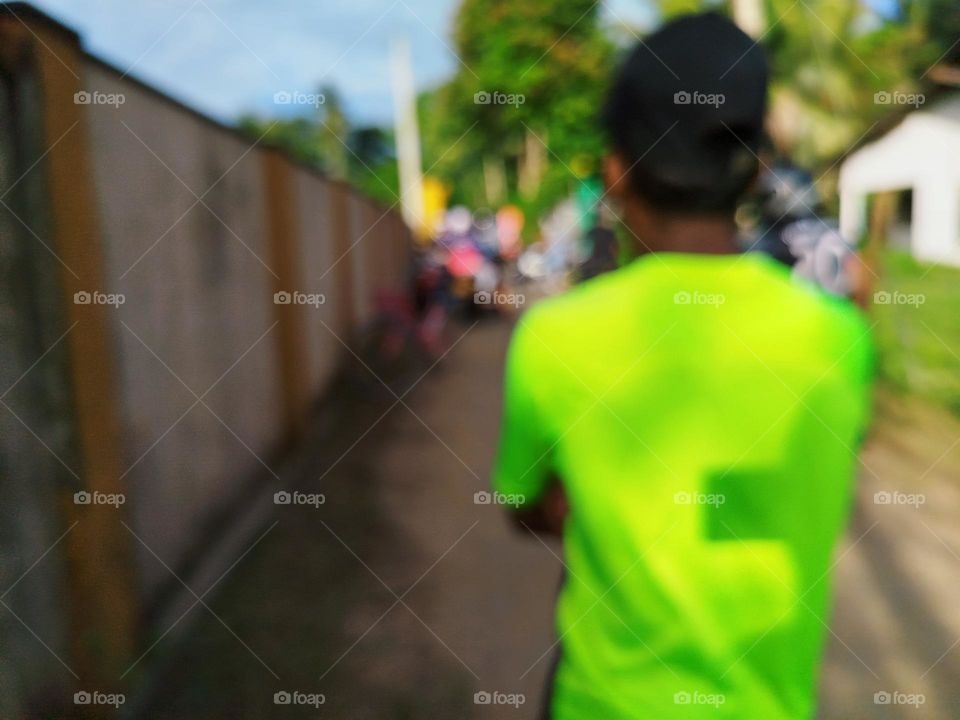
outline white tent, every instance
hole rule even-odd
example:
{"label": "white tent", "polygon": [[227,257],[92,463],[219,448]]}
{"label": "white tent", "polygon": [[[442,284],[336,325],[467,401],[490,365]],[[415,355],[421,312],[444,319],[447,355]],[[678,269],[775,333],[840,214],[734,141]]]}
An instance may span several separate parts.
{"label": "white tent", "polygon": [[840,172],[840,225],[843,236],[852,240],[860,237],[865,228],[867,195],[887,191],[912,190],[913,205],[911,214],[910,241],[911,252],[918,259],[960,266],[960,93],[912,112],[898,125],[884,136],[852,153],[842,164]]}

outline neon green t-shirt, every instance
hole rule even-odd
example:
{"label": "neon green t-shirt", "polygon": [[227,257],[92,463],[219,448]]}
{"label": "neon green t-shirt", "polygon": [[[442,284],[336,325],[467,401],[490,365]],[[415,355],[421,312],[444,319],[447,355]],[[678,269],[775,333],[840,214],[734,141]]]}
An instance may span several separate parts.
{"label": "neon green t-shirt", "polygon": [[554,475],[561,481],[572,509],[564,527],[566,578],[556,607],[560,657],[551,704],[554,720],[713,719],[806,720],[814,714],[819,662],[826,630],[832,552],[848,517],[857,450],[869,416],[872,352],[870,333],[857,308],[789,277],[789,271],[761,255],[725,256],[654,254],[533,307],[520,319],[508,352],[504,416],[494,489],[535,503]]}

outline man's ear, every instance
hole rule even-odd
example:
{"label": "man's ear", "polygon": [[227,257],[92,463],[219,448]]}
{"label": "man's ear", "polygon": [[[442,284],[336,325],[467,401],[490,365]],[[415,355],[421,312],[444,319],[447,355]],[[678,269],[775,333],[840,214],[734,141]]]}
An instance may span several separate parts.
{"label": "man's ear", "polygon": [[757,162],[751,179],[748,185],[747,194],[752,194],[756,192],[760,189],[760,183],[764,169],[762,161]]}
{"label": "man's ear", "polygon": [[627,177],[628,172],[628,168],[621,155],[616,152],[609,152],[604,156],[603,163],[603,174],[606,193],[618,200],[623,200],[627,190],[627,185],[629,181]]}

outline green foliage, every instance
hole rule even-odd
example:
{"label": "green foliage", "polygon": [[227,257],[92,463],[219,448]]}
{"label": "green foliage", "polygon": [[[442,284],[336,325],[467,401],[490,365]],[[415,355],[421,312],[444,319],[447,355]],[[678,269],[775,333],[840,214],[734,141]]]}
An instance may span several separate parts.
{"label": "green foliage", "polygon": [[[484,159],[507,169],[508,198],[536,216],[570,193],[586,159],[595,166],[604,148],[596,117],[616,51],[600,25],[598,5],[588,0],[526,0],[522,4],[505,0],[464,0],[455,21],[453,38],[462,63],[452,80],[421,97],[419,109],[423,125],[425,165],[452,187],[452,200],[476,207],[488,204],[483,174]],[[910,108],[876,103],[876,92],[923,92],[925,73],[960,35],[960,6],[953,0],[902,0],[902,10],[891,17],[880,16],[861,3],[830,0],[757,0],[765,10],[767,29],[761,40],[771,61],[771,130],[779,148],[812,171],[835,170],[834,161],[890,112],[905,112]],[[534,194],[520,192],[518,179],[524,160],[526,136],[532,133],[549,147],[537,190]],[[729,13],[728,0],[656,0],[661,18],[709,8]],[[519,106],[474,103],[474,94],[481,91],[523,95],[526,101]]]}
{"label": "green foliage", "polygon": [[853,144],[878,121],[893,110],[907,110],[875,102],[877,92],[918,92],[920,75],[937,57],[935,44],[925,42],[923,29],[915,25],[864,15],[860,4],[813,0],[793,5],[784,0],[774,0],[769,7],[771,28],[764,41],[772,66],[773,130],[776,140],[801,164],[814,169],[824,168]]}
{"label": "green foliage", "polygon": [[[451,187],[451,200],[479,208],[497,200],[488,196],[483,174],[485,161],[505,170],[506,195],[498,200],[519,203],[533,218],[572,192],[586,159],[595,166],[604,146],[596,120],[615,49],[599,25],[599,4],[591,0],[464,0],[456,17],[453,36],[462,64],[450,81],[420,97],[419,110],[422,124],[425,167]],[[531,162],[540,169],[533,171],[535,184],[524,193],[520,176]],[[513,103],[476,103],[477,93],[517,100]],[[541,155],[539,166],[529,154]]]}
{"label": "green foliage", "polygon": [[[875,102],[877,92],[930,93],[929,69],[936,61],[960,60],[960,4],[953,0],[900,0],[899,11],[884,16],[872,10],[870,2],[838,2],[834,0],[756,0],[766,16],[766,29],[760,40],[771,62],[771,109],[769,127],[777,148],[818,176],[825,171],[827,191],[836,179],[836,160],[889,115],[908,112],[913,107]],[[656,0],[662,17],[695,10],[716,9],[729,12],[730,3],[713,0]]]}
{"label": "green foliage", "polygon": [[923,396],[960,414],[960,318],[956,311],[956,290],[960,283],[960,269],[918,262],[906,253],[890,251],[885,255],[881,282],[878,288],[880,302],[874,304],[873,313],[877,321],[875,336],[878,347],[880,376],[901,388]]}
{"label": "green foliage", "polygon": [[[450,201],[478,208],[503,202],[517,203],[528,213],[527,235],[536,230],[536,219],[574,191],[580,178],[597,171],[604,144],[597,117],[618,50],[600,21],[601,4],[591,0],[462,0],[451,35],[460,63],[450,80],[418,97],[424,172],[445,182],[451,190]],[[886,117],[912,108],[875,103],[876,92],[927,92],[929,69],[935,62],[960,61],[960,4],[955,0],[900,0],[899,10],[885,17],[871,11],[868,3],[830,0],[756,0],[765,10],[767,29],[761,39],[772,65],[770,130],[779,148],[816,174],[828,170],[827,184],[834,179],[837,158]],[[399,193],[396,163],[388,130],[351,127],[334,89],[325,88],[326,101],[317,112],[275,122],[253,117],[242,118],[241,126],[255,137],[266,131],[266,141],[280,145],[299,160],[334,177],[346,179],[384,202],[394,203]],[[661,18],[704,9],[730,11],[731,0],[654,0]],[[487,93],[514,103],[475,102],[478,93]],[[490,172],[504,181],[503,195],[491,197],[499,186],[489,176]]]}
{"label": "green foliage", "polygon": [[942,54],[937,55],[940,61],[960,65],[960,4],[954,0],[900,0],[900,18],[923,31],[930,41]]}
{"label": "green foliage", "polygon": [[335,179],[346,180],[366,194],[388,205],[395,204],[399,195],[399,182],[392,135],[389,131],[376,127],[352,127],[335,89],[328,87],[321,90],[325,100],[322,105],[299,116],[287,119],[270,119],[247,115],[240,118],[238,127],[253,139],[281,148],[295,160]]}

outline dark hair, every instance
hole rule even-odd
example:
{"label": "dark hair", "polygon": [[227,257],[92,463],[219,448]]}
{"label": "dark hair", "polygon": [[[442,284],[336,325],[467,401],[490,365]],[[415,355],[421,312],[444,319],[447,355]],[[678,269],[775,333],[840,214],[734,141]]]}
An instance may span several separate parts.
{"label": "dark hair", "polygon": [[[767,66],[765,58],[755,42],[717,12],[686,16],[670,23],[633,48],[614,76],[601,117],[611,148],[620,155],[627,169],[629,186],[634,193],[659,210],[675,213],[715,214],[732,212],[757,175],[766,101]],[[712,98],[712,102],[690,102],[692,97]]]}
{"label": "dark hair", "polygon": [[759,160],[742,146],[736,134],[730,133],[730,142],[725,142],[723,151],[728,159],[724,173],[709,184],[701,184],[672,180],[645,166],[641,157],[643,150],[630,141],[629,136],[618,136],[611,133],[611,146],[621,156],[627,167],[627,181],[632,191],[653,207],[664,212],[680,214],[725,214],[733,212],[756,178],[759,168]]}

